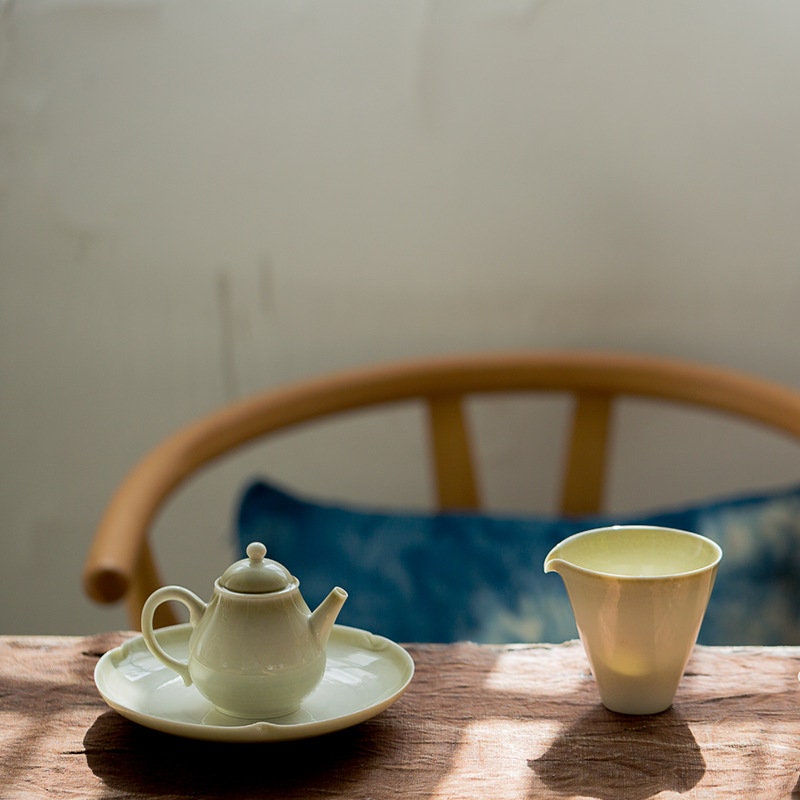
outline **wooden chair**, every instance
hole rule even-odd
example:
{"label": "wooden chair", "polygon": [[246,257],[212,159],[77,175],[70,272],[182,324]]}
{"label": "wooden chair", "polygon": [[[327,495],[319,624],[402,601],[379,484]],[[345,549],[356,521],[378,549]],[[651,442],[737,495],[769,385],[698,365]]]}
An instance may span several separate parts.
{"label": "wooden chair", "polygon": [[[479,509],[480,503],[471,443],[463,407],[466,396],[506,392],[560,392],[575,395],[571,431],[566,448],[560,506],[563,516],[579,516],[601,510],[614,400],[626,396],[652,398],[713,409],[770,426],[800,440],[800,391],[722,368],[642,355],[595,352],[551,352],[527,351],[426,358],[340,372],[270,390],[225,407],[185,427],[159,444],[134,467],[115,493],[101,521],[86,560],[83,577],[85,592],[94,600],[107,603],[125,600],[132,628],[138,629],[142,603],[162,583],[147,537],[156,513],[180,484],[206,464],[261,436],[319,418],[365,407],[419,400],[427,406],[432,460],[439,506],[443,509]],[[177,622],[168,604],[157,624]]]}

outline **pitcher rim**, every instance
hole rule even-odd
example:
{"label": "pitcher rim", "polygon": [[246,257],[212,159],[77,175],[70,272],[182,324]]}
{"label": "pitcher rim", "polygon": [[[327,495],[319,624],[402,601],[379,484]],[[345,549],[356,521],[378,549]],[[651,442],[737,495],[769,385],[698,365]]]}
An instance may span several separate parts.
{"label": "pitcher rim", "polygon": [[715,553],[714,559],[704,566],[685,571],[659,575],[629,575],[588,568],[560,558],[562,562],[569,563],[571,567],[585,575],[607,577],[623,581],[669,581],[689,577],[716,569],[720,564],[723,554],[722,549],[718,543],[708,537],[698,533],[679,528],[647,524],[622,524],[618,525],[601,526],[577,532],[566,537],[553,547],[545,558],[545,569],[553,557],[554,552],[570,541],[581,538],[587,535],[604,531],[627,530],[665,531],[693,537],[711,545]]}

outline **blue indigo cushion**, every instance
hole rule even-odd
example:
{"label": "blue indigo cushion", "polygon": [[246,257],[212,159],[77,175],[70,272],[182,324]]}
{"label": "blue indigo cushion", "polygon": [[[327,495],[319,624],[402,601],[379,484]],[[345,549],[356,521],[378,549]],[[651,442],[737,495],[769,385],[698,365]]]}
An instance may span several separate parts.
{"label": "blue indigo cushion", "polygon": [[550,549],[565,537],[579,531],[612,524],[653,524],[699,532],[720,543],[724,554],[699,640],[703,644],[800,644],[800,486],[771,493],[731,498],[645,515],[609,518],[599,516],[570,519],[465,513],[410,513],[323,503],[295,495],[259,479],[245,489],[238,505],[236,536],[241,554],[250,541],[264,541],[271,557],[286,565],[301,580],[301,591],[312,608],[337,584],[350,593],[337,622],[377,632],[396,641],[559,642],[578,636],[566,593],[559,575],[543,573],[543,562]]}

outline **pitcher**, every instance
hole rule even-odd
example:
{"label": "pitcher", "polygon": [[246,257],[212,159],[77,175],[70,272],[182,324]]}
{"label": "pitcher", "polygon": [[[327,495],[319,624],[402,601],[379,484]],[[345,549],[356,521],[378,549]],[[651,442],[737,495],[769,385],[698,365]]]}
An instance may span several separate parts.
{"label": "pitcher", "polygon": [[697,637],[711,593],[722,551],[715,542],[692,532],[654,526],[615,526],[590,530],[568,537],[551,550],[544,562],[544,572],[557,572],[564,581],[582,641],[604,705],[612,711],[628,714],[653,714],[669,708]]}

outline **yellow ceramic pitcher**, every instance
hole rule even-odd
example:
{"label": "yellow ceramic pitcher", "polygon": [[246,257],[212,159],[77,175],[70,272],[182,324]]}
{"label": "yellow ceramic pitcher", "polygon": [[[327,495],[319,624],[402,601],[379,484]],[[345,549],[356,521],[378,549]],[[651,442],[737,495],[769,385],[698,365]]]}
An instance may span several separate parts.
{"label": "yellow ceramic pitcher", "polygon": [[700,629],[722,554],[721,548],[713,541],[692,532],[653,526],[615,526],[585,531],[566,538],[549,553],[544,564],[544,572],[557,572],[564,581],[582,641],[604,705],[612,711],[629,714],[650,714],[669,709]]}

